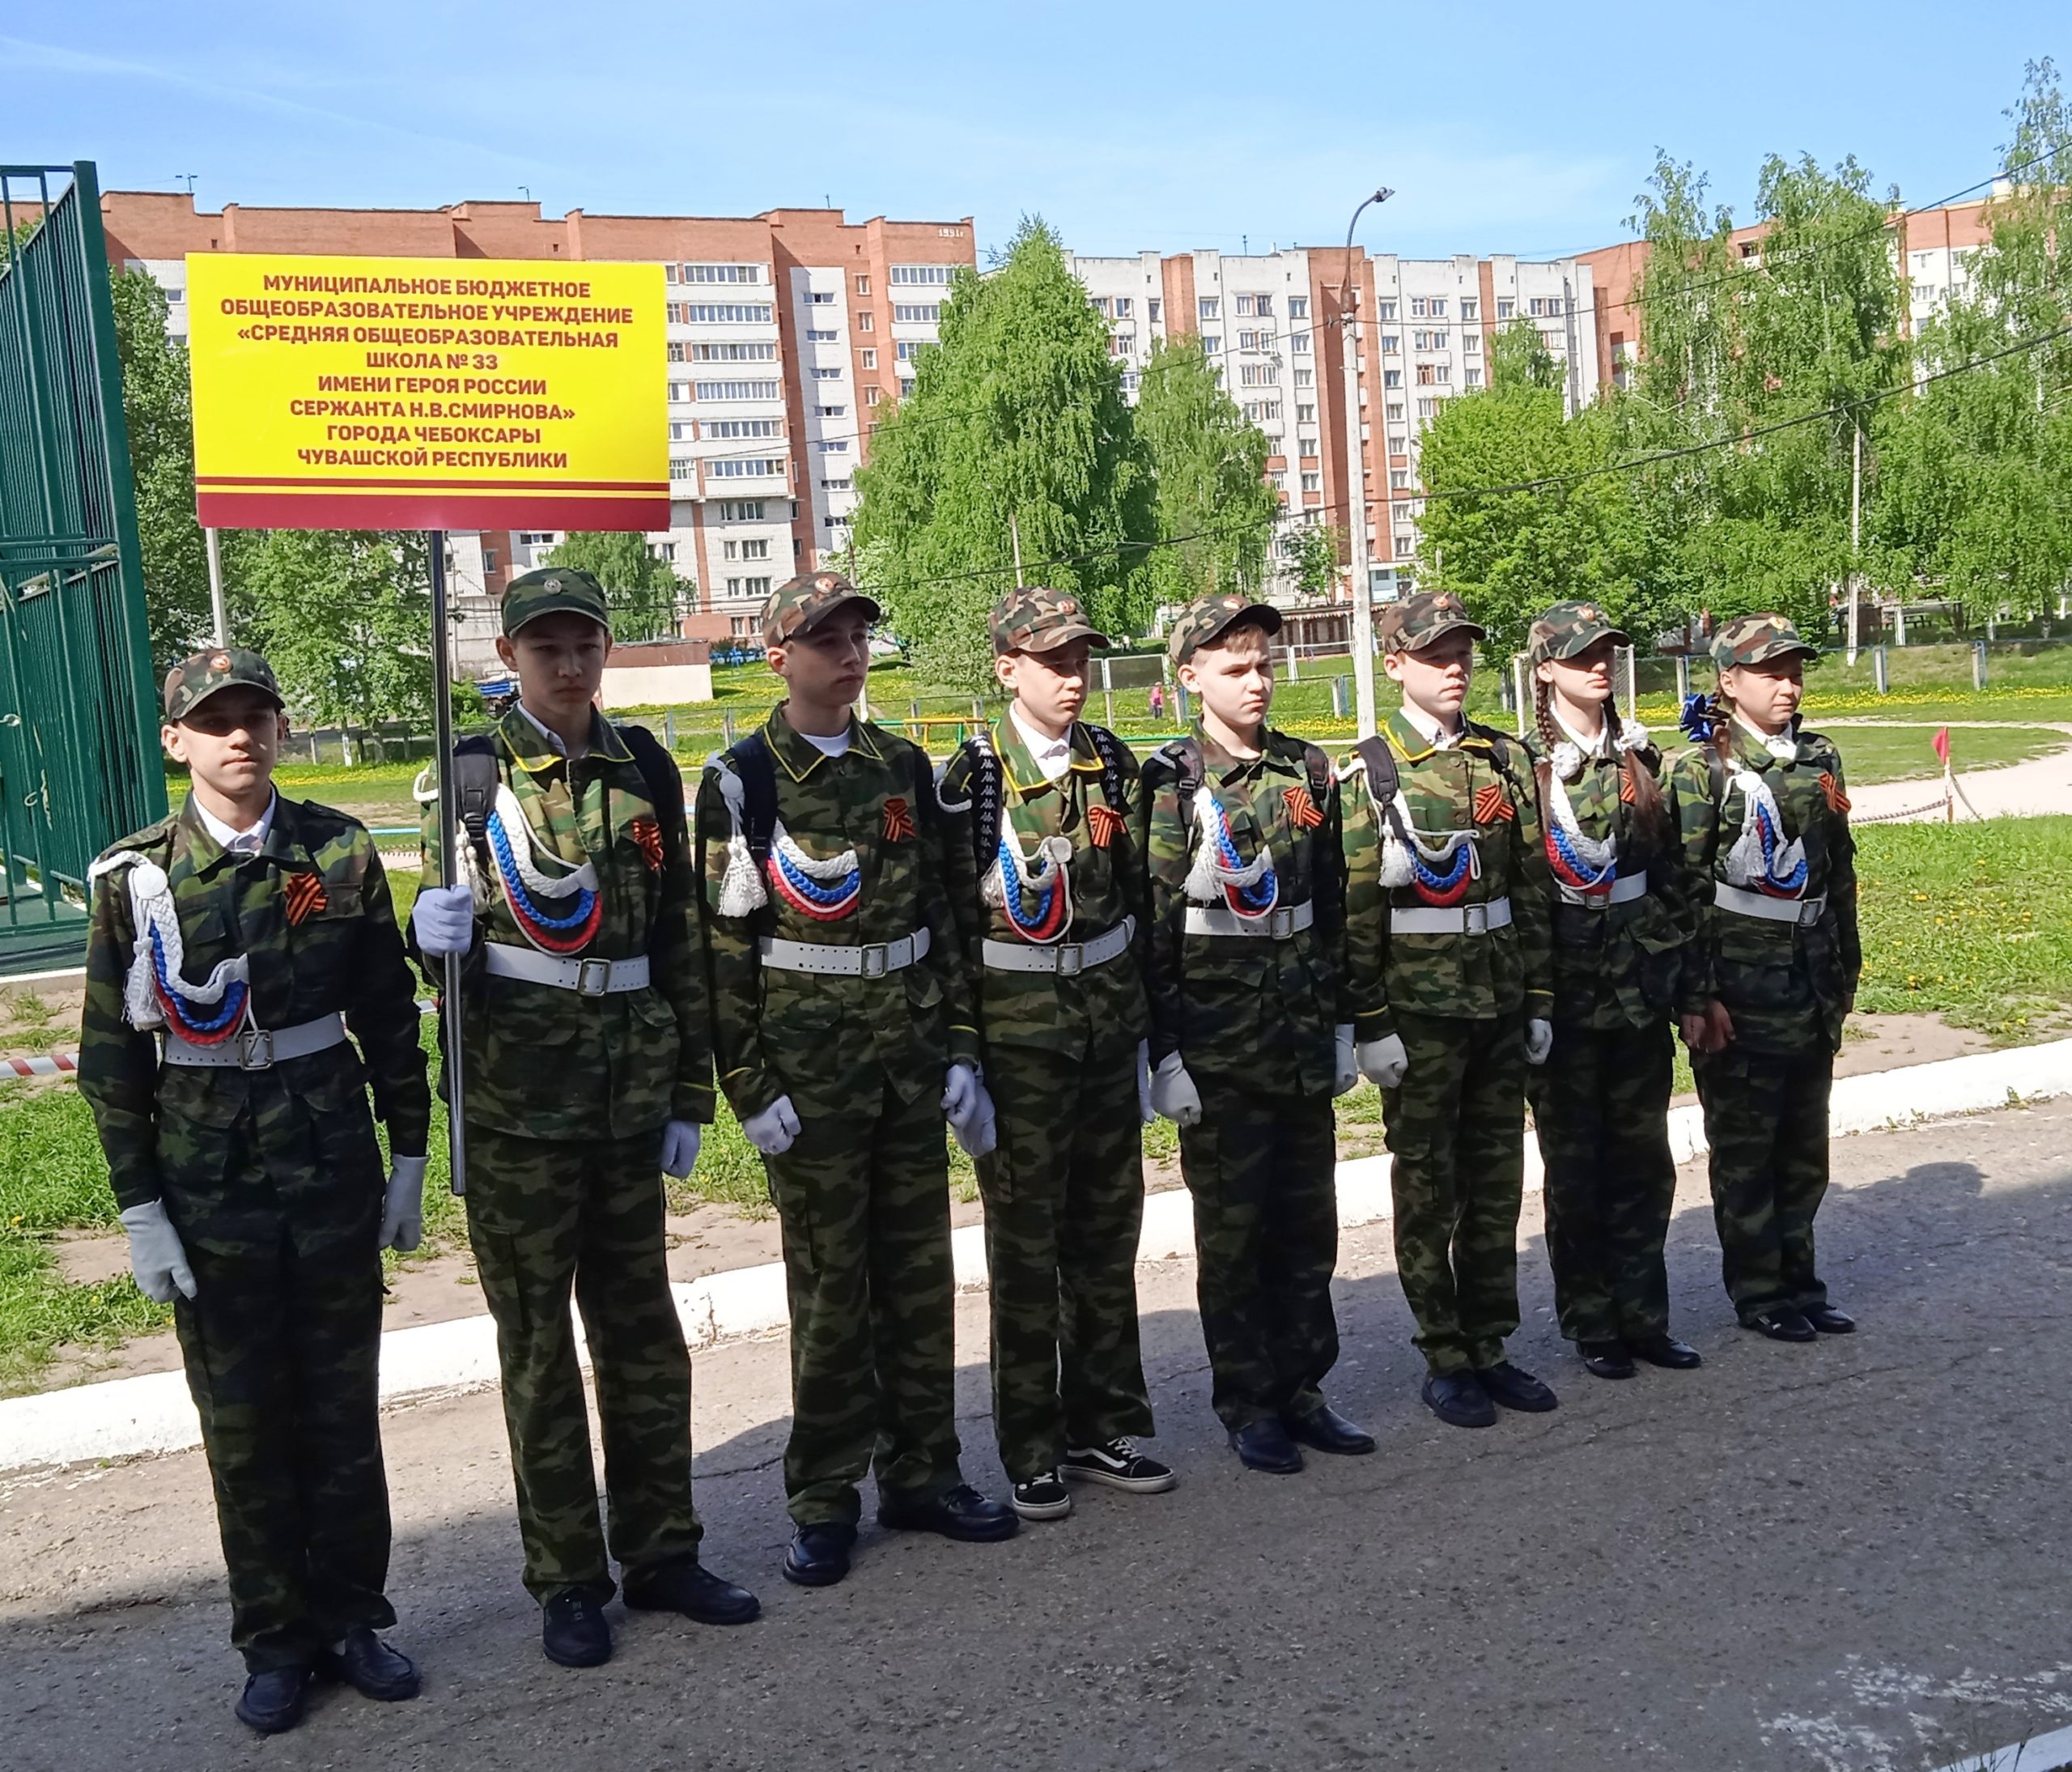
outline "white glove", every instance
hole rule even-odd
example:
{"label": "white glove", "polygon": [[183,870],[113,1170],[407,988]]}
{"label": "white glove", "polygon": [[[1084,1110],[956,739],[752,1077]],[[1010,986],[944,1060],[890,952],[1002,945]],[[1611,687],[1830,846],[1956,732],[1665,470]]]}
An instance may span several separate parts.
{"label": "white glove", "polygon": [[765,1156],[780,1156],[789,1149],[801,1130],[801,1124],[788,1095],[781,1096],[769,1107],[743,1123],[743,1132],[753,1146]]}
{"label": "white glove", "polygon": [[1335,1069],[1333,1095],[1342,1095],[1357,1086],[1360,1075],[1355,1054],[1354,1030],[1352,1024],[1340,1024],[1335,1026],[1334,1056]]}
{"label": "white glove", "polygon": [[1191,1127],[1200,1123],[1203,1110],[1199,1092],[1186,1069],[1180,1054],[1176,1051],[1161,1060],[1148,1087],[1150,1098],[1156,1112],[1182,1127]]}
{"label": "white glove", "polygon": [[1549,1020],[1534,1018],[1527,1022],[1525,1035],[1525,1053],[1527,1063],[1534,1067],[1543,1064],[1549,1056],[1553,1039],[1553,1026]]}
{"label": "white glove", "polygon": [[427,888],[419,893],[412,911],[411,928],[421,952],[435,958],[468,953],[474,939],[474,908],[471,888],[457,885]]}
{"label": "white glove", "polygon": [[694,1166],[701,1145],[702,1128],[697,1124],[671,1119],[664,1128],[660,1166],[664,1173],[673,1178],[680,1179],[688,1175]]}
{"label": "white glove", "polygon": [[941,1107],[961,1144],[969,1149],[968,1137],[977,1124],[980,1103],[984,1100],[989,1111],[991,1103],[985,1095],[979,1069],[965,1063],[954,1063],[948,1068]]}
{"label": "white glove", "polygon": [[406,1253],[416,1250],[422,1241],[424,1181],[428,1162],[426,1156],[408,1157],[392,1156],[380,1230],[379,1247]]}
{"label": "white glove", "polygon": [[1136,1056],[1138,1103],[1141,1124],[1149,1124],[1156,1116],[1151,1098],[1148,1040],[1140,1042]]}
{"label": "white glove", "polygon": [[1378,1040],[1361,1043],[1357,1050],[1357,1063],[1361,1073],[1383,1090],[1397,1087],[1408,1071],[1408,1054],[1401,1035],[1392,1033]]}
{"label": "white glove", "polygon": [[119,1217],[129,1237],[132,1269],[140,1291],[156,1302],[171,1302],[176,1291],[191,1301],[196,1295],[196,1283],[178,1234],[168,1217],[162,1201],[155,1200],[121,1210]]}
{"label": "white glove", "polygon": [[952,1121],[953,1133],[964,1153],[974,1158],[987,1155],[997,1147],[997,1132],[996,1111],[989,1094],[982,1084],[978,1086],[976,1102],[962,1127]]}

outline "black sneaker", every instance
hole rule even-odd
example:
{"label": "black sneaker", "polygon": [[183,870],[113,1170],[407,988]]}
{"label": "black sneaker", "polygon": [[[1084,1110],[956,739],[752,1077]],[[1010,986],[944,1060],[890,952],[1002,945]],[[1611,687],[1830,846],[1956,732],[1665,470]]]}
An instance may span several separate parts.
{"label": "black sneaker", "polygon": [[1049,1520],[1066,1517],[1072,1510],[1073,1498],[1059,1472],[1053,1468],[1013,1485],[1011,1499],[1014,1512],[1025,1520]]}
{"label": "black sneaker", "polygon": [[1169,1466],[1140,1451],[1131,1437],[1119,1436],[1096,1446],[1068,1449],[1061,1472],[1067,1479],[1098,1483],[1132,1493],[1147,1494],[1166,1492],[1175,1487],[1178,1477]]}
{"label": "black sneaker", "polygon": [[565,1588],[550,1596],[542,1608],[542,1648],[546,1658],[563,1666],[578,1668],[600,1666],[610,1659],[613,1651],[611,1633],[600,1601],[580,1588]]}

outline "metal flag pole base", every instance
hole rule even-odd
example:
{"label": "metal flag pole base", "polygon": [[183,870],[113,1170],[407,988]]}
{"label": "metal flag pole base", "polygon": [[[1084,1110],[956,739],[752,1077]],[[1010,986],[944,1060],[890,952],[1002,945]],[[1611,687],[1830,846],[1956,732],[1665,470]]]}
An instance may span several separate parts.
{"label": "metal flag pole base", "polygon": [[[428,531],[431,600],[431,661],[435,679],[435,742],[437,771],[441,884],[453,885],[459,879],[457,808],[453,780],[449,623],[444,531]],[[449,954],[444,958],[441,1000],[441,1034],[447,1086],[451,1192],[457,1197],[465,1194],[463,1064],[461,1026],[461,955]]]}

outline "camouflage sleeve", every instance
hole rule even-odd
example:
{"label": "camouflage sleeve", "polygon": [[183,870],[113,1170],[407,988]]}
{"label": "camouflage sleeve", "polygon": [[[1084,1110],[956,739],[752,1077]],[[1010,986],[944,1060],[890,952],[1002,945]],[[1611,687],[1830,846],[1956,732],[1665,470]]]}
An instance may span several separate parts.
{"label": "camouflage sleeve", "polygon": [[737,1118],[745,1120],[769,1107],[783,1092],[766,1066],[760,1043],[760,959],[754,916],[721,916],[718,907],[726,869],[727,844],[732,833],[732,819],[720,790],[717,767],[707,767],[698,795],[694,820],[694,865],[711,1012],[711,1042],[720,1086]]}
{"label": "camouflage sleeve", "polygon": [[1680,976],[1677,1009],[1679,1014],[1702,1014],[1717,996],[1710,938],[1713,867],[1717,840],[1717,813],[1712,797],[1709,769],[1701,747],[1694,747],[1679,754],[1666,782],[1671,848],[1669,863],[1688,921],[1689,936]]}
{"label": "camouflage sleeve", "polygon": [[1551,1019],[1553,1010],[1552,881],[1548,862],[1535,784],[1529,767],[1521,776],[1516,767],[1524,754],[1511,751],[1511,778],[1517,814],[1517,844],[1512,858],[1509,889],[1524,981],[1524,1013],[1528,1019]]}
{"label": "camouflage sleeve", "polygon": [[961,746],[945,766],[936,794],[936,818],[944,831],[948,900],[957,932],[958,950],[974,977],[982,963],[982,945],[988,921],[980,896],[981,878],[973,848],[969,752]]}
{"label": "camouflage sleeve", "polygon": [[1649,875],[1650,893],[1664,909],[1682,940],[1678,958],[1678,975],[1671,1001],[1679,1005],[1684,1001],[1682,976],[1695,962],[1696,916],[1686,872],[1682,865],[1675,791],[1670,771],[1659,753],[1650,749],[1642,759],[1654,776],[1661,795],[1661,826],[1654,836]]}
{"label": "camouflage sleeve", "polygon": [[125,876],[119,872],[99,882],[95,891],[89,926],[78,1086],[94,1116],[118,1209],[155,1200],[162,1192],[157,1164],[156,1099],[157,1052],[153,1036],[130,1027],[123,1012],[124,986],[134,941]]}
{"label": "camouflage sleeve", "polygon": [[[439,804],[435,798],[420,807],[420,890],[444,884]],[[418,947],[414,929],[406,924],[401,932],[406,954],[418,968],[435,996],[444,991],[445,975],[443,960],[426,957]],[[478,981],[484,967],[482,916],[478,907],[476,941],[461,962],[462,979]],[[465,827],[456,830],[456,842],[465,844],[469,840]],[[420,779],[428,783],[435,775],[429,767]]]}
{"label": "camouflage sleeve", "polygon": [[[951,826],[935,803],[932,764],[925,752],[908,742],[904,748],[912,756],[902,759],[915,773],[915,792],[928,793],[930,801],[915,809],[919,837],[927,848],[928,865],[923,870],[919,909],[930,935],[930,952],[926,963],[935,971],[944,996],[949,1062],[978,1066],[982,1061],[974,968],[962,944],[951,899],[954,865]],[[962,851],[970,868],[968,839]]]}
{"label": "camouflage sleeve", "polygon": [[1150,1018],[1149,1056],[1153,1066],[1182,1047],[1184,1016],[1182,975],[1186,875],[1188,869],[1187,835],[1180,814],[1176,779],[1169,768],[1149,765],[1140,776],[1134,847],[1143,882],[1141,893],[1146,911],[1145,970]]}
{"label": "camouflage sleeve", "polygon": [[393,1152],[406,1157],[425,1154],[429,1135],[430,1098],[413,975],[397,923],[390,888],[372,837],[362,828],[353,834],[354,849],[363,852],[363,906],[346,1018],[366,1060],[377,1116],[388,1126]]}
{"label": "camouflage sleeve", "polygon": [[1858,922],[1858,892],[1853,835],[1849,820],[1849,805],[1842,763],[1837,749],[1829,748],[1839,802],[1833,813],[1833,834],[1829,841],[1828,898],[1836,918],[1840,952],[1849,995],[1852,1003],[1862,978],[1862,960]]}
{"label": "camouflage sleeve", "polygon": [[1339,846],[1344,879],[1344,967],[1340,976],[1338,1022],[1353,1025],[1356,1040],[1363,1043],[1383,1039],[1396,1030],[1386,987],[1388,897],[1380,879],[1380,831],[1363,764],[1353,756],[1340,761],[1338,790]]}
{"label": "camouflage sleeve", "polygon": [[704,952],[706,936],[687,826],[673,818],[669,827],[677,833],[677,840],[670,845],[661,871],[655,924],[649,942],[652,979],[671,1006],[678,1030],[678,1059],[670,1109],[671,1119],[711,1124],[715,1111],[710,979]]}

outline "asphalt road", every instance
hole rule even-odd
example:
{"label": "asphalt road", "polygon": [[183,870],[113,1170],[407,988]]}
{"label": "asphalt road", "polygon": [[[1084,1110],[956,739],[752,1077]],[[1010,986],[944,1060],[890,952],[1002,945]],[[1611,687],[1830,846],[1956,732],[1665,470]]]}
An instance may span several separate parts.
{"label": "asphalt road", "polygon": [[[1701,1177],[1687,1169],[1671,1250],[1679,1328],[1705,1350],[1705,1369],[1609,1384],[1583,1375],[1555,1337],[1535,1202],[1523,1226],[1526,1324],[1514,1350],[1560,1389],[1562,1409],[1475,1434],[1440,1427],[1415,1400],[1417,1362],[1383,1225],[1347,1235],[1340,1294],[1346,1348],[1333,1398],[1380,1434],[1381,1452],[1277,1479],[1241,1472],[1213,1424],[1187,1264],[1142,1270],[1147,1349],[1177,1492],[1161,1498],[1085,1495],[1075,1517],[987,1548],[867,1532],[847,1584],[809,1594],[780,1582],[786,1348],[779,1337],[725,1346],[697,1363],[700,1492],[711,1565],[762,1589],[763,1620],[732,1632],[619,1613],[620,1654],[607,1669],[569,1672],[544,1662],[519,1574],[500,1418],[492,1395],[406,1409],[388,1424],[397,1536],[392,1591],[427,1684],[418,1702],[387,1707],[326,1690],[298,1733],[261,1743],[230,1717],[236,1689],[204,1468],[197,1454],[0,1483],[0,1765],[10,1769],[419,1768],[860,1769],[1461,1769],[1461,1772],[1603,1772],[1605,1767],[1914,1772],[2072,1721],[2072,1653],[2063,1602],[2072,1539],[2066,1485],[2072,1359],[2072,1103],[1841,1142],[1821,1231],[1829,1283],[1864,1330],[1801,1349],[1739,1332],[1722,1298]],[[969,1471],[998,1489],[984,1420],[983,1298],[971,1297],[960,1319]]]}

